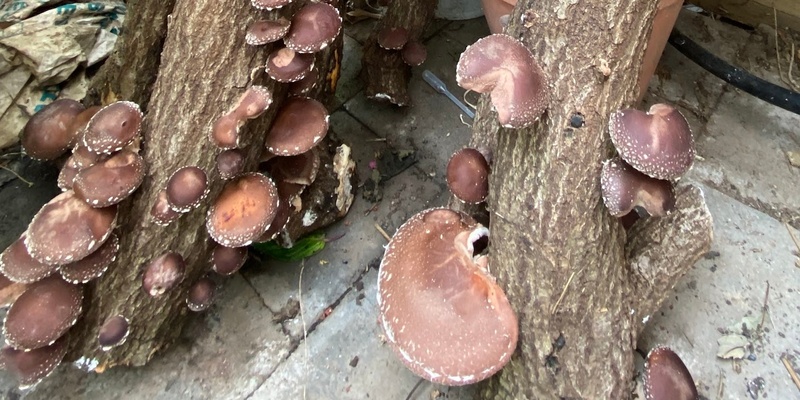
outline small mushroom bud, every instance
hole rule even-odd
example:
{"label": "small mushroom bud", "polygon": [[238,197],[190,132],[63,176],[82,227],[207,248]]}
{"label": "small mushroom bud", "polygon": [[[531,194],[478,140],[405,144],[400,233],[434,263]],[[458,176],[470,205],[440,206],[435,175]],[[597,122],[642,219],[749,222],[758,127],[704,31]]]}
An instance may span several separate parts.
{"label": "small mushroom bud", "polygon": [[242,95],[239,99],[236,106],[234,107],[233,112],[239,118],[253,119],[261,115],[272,103],[273,99],[271,91],[267,87],[259,85],[251,85]]}
{"label": "small mushroom bud", "polygon": [[467,203],[479,203],[484,201],[488,195],[489,189],[488,185],[489,165],[485,158],[478,150],[470,148],[465,148],[453,154],[448,163],[446,172],[447,184],[453,194],[459,199]]}
{"label": "small mushroom bud", "polygon": [[378,33],[377,42],[380,47],[387,50],[400,50],[405,46],[409,39],[409,33],[407,29],[400,27],[385,27]]}
{"label": "small mushroom bud", "polygon": [[248,29],[245,38],[245,42],[249,45],[258,46],[277,41],[284,37],[290,29],[290,21],[282,17],[276,20],[259,20],[253,23]]}
{"label": "small mushroom bud", "polygon": [[216,166],[221,178],[227,180],[232,179],[242,173],[244,169],[244,163],[245,161],[243,152],[237,149],[223,150],[216,158]]}
{"label": "small mushroom bud", "polygon": [[142,280],[142,286],[144,291],[153,297],[159,297],[182,281],[185,273],[185,262],[182,256],[173,252],[167,252],[152,260],[145,268]]}
{"label": "small mushroom bud", "polygon": [[649,352],[645,366],[644,387],[646,400],[698,400],[698,394],[694,381],[686,366],[677,354],[667,347],[659,346]]}
{"label": "small mushroom bud", "polygon": [[233,274],[239,270],[244,264],[247,258],[248,252],[246,247],[231,248],[220,245],[216,245],[213,250],[211,259],[213,271],[223,276],[228,276]]}
{"label": "small mushroom bud", "polygon": [[191,311],[198,312],[203,311],[209,308],[213,302],[217,286],[213,280],[207,277],[204,277],[195,282],[190,288],[186,301],[188,307]]}
{"label": "small mushroom bud", "polygon": [[497,112],[499,124],[509,128],[522,128],[533,124],[545,111],[549,98],[549,90],[544,73],[527,47],[513,37],[503,34],[494,34],[478,40],[461,54],[457,67],[457,83],[463,88],[480,93],[491,93],[491,101]]}
{"label": "small mushroom bud", "polygon": [[63,359],[67,352],[66,339],[62,338],[47,346],[27,351],[7,346],[0,351],[0,364],[16,379],[19,384],[19,388],[24,390],[36,384],[53,372]]}
{"label": "small mushroom bud", "polygon": [[81,103],[71,99],[58,99],[47,105],[29,119],[24,128],[20,138],[23,149],[27,155],[36,160],[52,160],[64,154],[76,140],[75,133],[69,129],[73,121],[85,108]]}
{"label": "small mushroom bud", "polygon": [[316,87],[318,80],[319,76],[319,72],[316,68],[312,68],[306,75],[304,78],[296,82],[291,83],[289,86],[289,96],[305,96],[312,90]]}
{"label": "small mushroom bud", "polygon": [[227,113],[220,117],[215,121],[210,134],[210,140],[218,147],[223,150],[235,148],[239,146],[239,130],[243,123],[243,120],[235,113]]}
{"label": "small mushroom bud", "polygon": [[189,211],[198,206],[208,194],[207,176],[201,168],[194,166],[186,166],[175,171],[168,181],[166,187],[167,199],[172,209],[181,213]]}
{"label": "small mushroom bud", "polygon": [[675,204],[675,198],[673,188],[670,182],[649,177],[634,169],[617,157],[606,161],[603,165],[601,173],[601,190],[604,203],[612,216],[621,217],[629,213],[636,207],[641,207],[651,216],[663,216],[673,209]]}
{"label": "small mushroom bud", "polygon": [[166,190],[161,190],[158,194],[156,199],[150,211],[151,218],[156,225],[163,226],[167,226],[182,214],[172,209],[167,198],[167,194]]}
{"label": "small mushroom bud", "polygon": [[90,151],[101,154],[110,154],[120,150],[135,139],[140,132],[143,115],[137,103],[125,101],[117,101],[101,109],[90,119],[83,137],[83,143]]}
{"label": "small mushroom bud", "polygon": [[121,315],[117,315],[107,319],[100,328],[98,335],[98,341],[103,351],[107,351],[114,347],[124,344],[129,334],[129,323],[128,319]]}
{"label": "small mushroom bud", "polygon": [[638,171],[657,179],[668,180],[678,179],[691,168],[695,154],[692,132],[685,118],[676,108],[665,104],[653,104],[647,113],[634,109],[624,109],[613,113],[609,120],[609,134],[621,158]]}
{"label": "small mushroom bud", "polygon": [[28,350],[35,349],[50,345],[65,333],[77,320],[81,312],[83,296],[82,286],[68,283],[58,275],[53,275],[30,285],[26,291],[12,304],[8,311],[3,328],[7,343],[15,348]]}
{"label": "small mushroom bud", "polygon": [[294,14],[289,32],[284,39],[285,46],[297,52],[302,53],[312,53],[317,52],[325,48],[336,39],[341,29],[342,23],[342,19],[337,9],[329,4],[321,2],[312,2],[307,4]]}

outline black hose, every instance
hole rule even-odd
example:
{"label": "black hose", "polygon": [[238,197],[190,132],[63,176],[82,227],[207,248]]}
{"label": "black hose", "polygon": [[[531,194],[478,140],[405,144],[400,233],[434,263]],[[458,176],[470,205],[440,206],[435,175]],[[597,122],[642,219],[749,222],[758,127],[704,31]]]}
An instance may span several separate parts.
{"label": "black hose", "polygon": [[755,76],[740,68],[731,65],[707,51],[677,30],[673,30],[668,42],[688,58],[717,77],[746,92],[769,103],[800,115],[800,93],[788,89],[774,84]]}

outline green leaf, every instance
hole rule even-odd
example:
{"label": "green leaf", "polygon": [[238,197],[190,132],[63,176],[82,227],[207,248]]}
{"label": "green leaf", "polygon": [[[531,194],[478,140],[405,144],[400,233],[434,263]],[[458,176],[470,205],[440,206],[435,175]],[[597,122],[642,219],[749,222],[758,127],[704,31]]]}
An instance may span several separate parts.
{"label": "green leaf", "polygon": [[298,261],[309,257],[324,249],[326,242],[326,238],[324,232],[315,232],[296,241],[293,247],[289,248],[282,247],[273,241],[258,243],[253,243],[252,246],[258,253],[269,258],[281,261]]}

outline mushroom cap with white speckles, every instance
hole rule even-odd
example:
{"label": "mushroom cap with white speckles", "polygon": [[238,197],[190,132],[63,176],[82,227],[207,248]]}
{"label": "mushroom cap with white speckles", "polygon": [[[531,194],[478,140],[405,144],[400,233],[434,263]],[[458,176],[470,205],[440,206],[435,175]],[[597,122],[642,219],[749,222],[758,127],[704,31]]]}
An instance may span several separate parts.
{"label": "mushroom cap with white speckles", "polygon": [[0,272],[5,276],[12,281],[20,283],[31,283],[47,277],[58,270],[60,265],[43,263],[31,257],[24,243],[27,233],[23,233],[19,239],[14,242],[0,254]]}
{"label": "mushroom cap with white speckles", "polygon": [[93,115],[86,127],[83,138],[83,143],[90,151],[100,154],[110,154],[120,150],[135,139],[140,132],[143,116],[138,104],[127,101],[117,101],[106,106]]}
{"label": "mushroom cap with white speckles", "polygon": [[80,260],[65,265],[60,268],[59,272],[66,281],[77,284],[82,283],[86,283],[103,275],[115,260],[119,249],[119,240],[117,236],[112,234],[100,248],[88,256]]}
{"label": "mushroom cap with white speckles", "polygon": [[609,120],[609,132],[611,139],[621,158],[637,170],[656,179],[671,180],[677,179],[687,172],[693,164],[695,153],[693,137],[691,130],[687,121],[677,109],[665,104],[655,104],[646,112],[634,109],[624,109],[613,112]]}
{"label": "mushroom cap with white speckles", "polygon": [[673,209],[675,204],[675,196],[671,182],[649,177],[634,169],[619,158],[615,157],[604,162],[601,173],[601,191],[604,203],[613,217],[622,217],[638,206],[646,210],[650,216],[663,216]]}
{"label": "mushroom cap with white speckles", "polygon": [[697,400],[698,394],[694,381],[687,367],[676,353],[666,346],[658,346],[648,353],[645,366],[644,389],[646,400]]}
{"label": "mushroom cap with white speckles", "polygon": [[217,287],[216,283],[210,277],[202,277],[191,285],[186,300],[187,306],[191,311],[198,312],[203,311],[209,308],[213,302]]}
{"label": "mushroom cap with white speckles", "polygon": [[491,101],[498,115],[498,120],[503,127],[522,128],[531,125],[543,114],[549,102],[550,92],[543,70],[536,61],[529,49],[516,39],[504,34],[494,34],[478,40],[461,54],[457,67],[457,83],[463,88],[480,93],[491,93]]}
{"label": "mushroom cap with white speckles", "polygon": [[28,226],[25,244],[31,256],[41,262],[49,264],[64,264],[84,258],[99,248],[110,236],[114,227],[117,214],[117,205],[103,208],[93,208],[75,195],[73,191],[67,191],[55,197],[41,208]]}
{"label": "mushroom cap with white speckles", "polygon": [[50,345],[65,333],[77,320],[81,313],[83,296],[82,286],[69,283],[56,274],[32,284],[27,289],[11,306],[8,311],[3,328],[3,332],[8,344],[18,349],[30,350]]}
{"label": "mushroom cap with white speckles", "polygon": [[167,199],[170,205],[173,210],[181,213],[187,212],[198,206],[205,198],[209,192],[207,175],[202,168],[195,166],[185,166],[176,170],[167,181],[166,188]]}
{"label": "mushroom cap with white speckles", "polygon": [[276,187],[271,179],[261,173],[248,173],[227,182],[218,196],[214,201],[208,212],[206,223],[207,231],[213,240],[226,247],[238,247],[247,246],[264,233],[270,226],[276,214],[279,200]]}
{"label": "mushroom cap with white speckles", "polygon": [[420,42],[416,41],[410,41],[405,44],[401,50],[401,54],[403,61],[407,64],[411,66],[418,66],[425,62],[427,58],[427,49],[425,45]]}
{"label": "mushroom cap with white speckles", "polygon": [[37,160],[52,160],[64,154],[76,140],[76,134],[70,129],[74,120],[85,108],[80,102],[70,99],[58,99],[49,104],[36,113],[30,118],[21,132],[20,139],[23,150],[29,156]]}
{"label": "mushroom cap with white speckles", "polygon": [[387,26],[379,31],[377,37],[377,42],[380,47],[387,50],[401,50],[408,42],[409,38],[409,34],[408,30],[402,27],[391,27]]}
{"label": "mushroom cap with white speckles", "polygon": [[235,112],[229,112],[216,119],[209,134],[209,140],[222,150],[237,148],[239,145],[239,130],[246,120],[241,117]]}
{"label": "mushroom cap with white speckles", "polygon": [[138,154],[129,150],[121,150],[107,159],[79,171],[73,181],[73,189],[76,195],[94,208],[103,208],[119,203],[135,191],[143,181],[145,174],[145,163],[142,157]]}
{"label": "mushroom cap with white speckles", "polygon": [[325,48],[335,40],[341,30],[342,24],[342,19],[337,9],[329,4],[322,2],[312,2],[307,4],[294,14],[289,31],[284,38],[284,42],[287,47],[299,53],[312,53],[317,52]]}
{"label": "mushroom cap with white speckles", "polygon": [[245,38],[245,42],[249,45],[254,46],[258,46],[277,41],[284,37],[290,29],[290,21],[282,17],[276,20],[266,20],[264,19],[256,21],[248,27]]}
{"label": "mushroom cap with white speckles", "polygon": [[295,97],[287,100],[279,111],[265,140],[265,145],[268,151],[279,156],[290,156],[305,153],[318,144],[327,134],[329,126],[329,114],[322,103],[314,99],[299,97]]}
{"label": "mushroom cap with white speckles", "polygon": [[282,47],[273,51],[268,57],[265,70],[270,77],[278,82],[285,83],[290,83],[302,80],[312,69],[314,65],[314,54],[298,53],[286,47]]}
{"label": "mushroom cap with white speckles", "polygon": [[167,198],[167,194],[166,190],[163,190],[158,193],[155,201],[150,210],[150,217],[155,224],[161,226],[166,226],[175,220],[182,214],[172,209]]}
{"label": "mushroom cap with white speckles", "polygon": [[464,385],[482,380],[494,374],[508,362],[516,347],[518,335],[518,321],[504,293],[487,270],[487,257],[474,255],[473,243],[488,235],[488,230],[463,213],[441,208],[422,211],[411,218],[397,230],[387,247],[379,270],[378,291],[379,318],[388,341],[403,363],[413,372],[432,382],[449,385]]}
{"label": "mushroom cap with white speckles", "polygon": [[244,264],[247,259],[248,251],[246,247],[237,247],[233,248],[220,245],[215,245],[211,257],[212,270],[222,276],[230,276],[239,270]]}
{"label": "mushroom cap with white speckles", "polygon": [[251,5],[255,8],[261,10],[267,10],[269,11],[281,8],[291,3],[293,0],[251,0]]}
{"label": "mushroom cap with white speckles", "polygon": [[158,297],[174,287],[183,280],[185,273],[185,260],[180,254],[173,252],[165,252],[152,260],[145,266],[142,278],[142,289],[149,295],[153,297]]}
{"label": "mushroom cap with white speckles", "polygon": [[0,353],[0,364],[17,380],[20,389],[25,389],[36,384],[46,377],[55,370],[67,353],[66,339],[61,339],[48,346],[28,351],[16,349],[10,346],[4,347]]}
{"label": "mushroom cap with white speckles", "polygon": [[240,97],[232,111],[238,118],[253,119],[259,116],[270,107],[273,101],[273,96],[271,91],[268,87],[260,85],[250,85]]}

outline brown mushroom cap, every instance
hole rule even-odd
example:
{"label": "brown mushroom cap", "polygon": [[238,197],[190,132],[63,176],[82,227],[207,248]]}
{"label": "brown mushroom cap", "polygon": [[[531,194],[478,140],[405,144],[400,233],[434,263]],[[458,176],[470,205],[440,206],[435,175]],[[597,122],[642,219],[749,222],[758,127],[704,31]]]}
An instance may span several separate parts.
{"label": "brown mushroom cap", "polygon": [[32,284],[28,288],[9,308],[4,325],[3,330],[7,343],[15,348],[29,350],[50,345],[65,333],[77,320],[80,315],[83,297],[83,291],[81,286],[68,283],[58,275],[54,275]]}
{"label": "brown mushroom cap", "polygon": [[240,149],[229,149],[221,152],[216,158],[216,162],[217,170],[221,178],[226,180],[234,178],[243,172],[245,159],[244,154]]}
{"label": "brown mushroom cap", "polygon": [[117,101],[104,107],[93,116],[87,126],[83,138],[83,143],[90,151],[101,154],[109,154],[120,150],[135,139],[140,132],[143,115],[137,103],[126,101]]}
{"label": "brown mushroom cap", "polygon": [[206,173],[201,168],[194,166],[185,166],[175,171],[168,181],[166,187],[167,199],[172,209],[179,212],[187,212],[199,205],[208,193],[208,182]]}
{"label": "brown mushroom cap", "polygon": [[183,258],[180,254],[173,252],[167,252],[152,260],[145,268],[142,280],[142,286],[144,291],[153,297],[159,297],[182,281],[185,273],[185,262]]}
{"label": "brown mushroom cap", "polygon": [[143,181],[145,174],[145,164],[143,158],[137,153],[127,150],[121,150],[109,158],[82,170],[77,174],[73,182],[73,190],[77,196],[93,207],[98,208],[107,207],[119,203],[135,191]]}
{"label": "brown mushroom cap", "polygon": [[76,140],[75,133],[70,129],[73,121],[85,108],[80,102],[70,99],[58,99],[49,104],[33,115],[25,125],[20,138],[22,147],[25,153],[32,158],[39,160],[52,160],[64,154]]}
{"label": "brown mushroom cap", "polygon": [[409,39],[409,33],[407,29],[400,27],[390,27],[386,26],[378,33],[377,42],[381,48],[389,50],[400,50],[405,46]]}
{"label": "brown mushroom cap", "polygon": [[75,140],[74,144],[78,144],[79,140],[82,136],[88,123],[91,119],[102,107],[96,105],[87,108],[81,112],[73,119],[69,129],[73,133]]}
{"label": "brown mushroom cap", "polygon": [[378,285],[378,301],[381,324],[388,340],[404,364],[413,372],[433,382],[448,385],[463,385],[479,381],[492,375],[508,362],[517,344],[518,332],[517,318],[504,293],[487,271],[487,258],[474,255],[473,243],[487,236],[488,230],[463,213],[447,209],[430,209],[418,213],[400,227],[388,245],[380,267]]}
{"label": "brown mushroom cap", "polygon": [[251,0],[251,4],[254,8],[262,10],[272,10],[280,8],[291,3],[293,0]]}
{"label": "brown mushroom cap", "polygon": [[279,194],[279,204],[274,218],[268,229],[258,238],[253,241],[256,242],[267,242],[275,239],[286,226],[288,223],[294,210],[292,206],[292,199],[287,196],[284,196],[280,189],[286,185],[277,185]]}
{"label": "brown mushroom cap", "polygon": [[427,50],[425,46],[421,43],[417,41],[410,41],[404,45],[401,51],[401,55],[405,63],[411,66],[418,66],[422,64],[426,60],[427,56]]}
{"label": "brown mushroom cap", "polygon": [[20,283],[31,283],[42,279],[57,271],[60,266],[42,263],[31,257],[24,243],[27,233],[23,233],[19,239],[14,242],[0,254],[0,273],[12,281]]}
{"label": "brown mushroom cap", "polygon": [[119,240],[117,236],[112,234],[99,249],[83,259],[62,266],[59,271],[64,280],[74,284],[85,283],[97,278],[103,275],[116,258],[119,248]]}
{"label": "brown mushroom cap", "polygon": [[313,53],[322,50],[335,40],[341,29],[342,23],[342,19],[337,9],[329,4],[321,2],[313,2],[306,5],[294,14],[291,24],[290,30],[284,38],[284,42],[287,47],[299,53]]}
{"label": "brown mushroom cap", "polygon": [[161,190],[158,194],[156,199],[150,211],[151,218],[156,225],[163,226],[167,226],[182,214],[172,209],[167,198],[167,194],[166,190]]}
{"label": "brown mushroom cap", "polygon": [[233,111],[239,118],[253,119],[259,116],[270,107],[273,101],[272,93],[269,88],[261,85],[250,85],[247,89],[240,97]]}
{"label": "brown mushroom cap", "polygon": [[609,119],[609,131],[611,139],[621,158],[640,172],[657,179],[670,180],[677,179],[689,170],[693,163],[695,152],[692,133],[687,121],[677,109],[665,104],[653,104],[647,113],[634,109],[625,109],[614,112]]}
{"label": "brown mushroom cap", "polygon": [[295,155],[307,152],[321,141],[327,133],[329,125],[329,115],[323,104],[313,99],[296,97],[288,99],[278,113],[271,129],[266,138],[265,143],[267,150],[273,154],[285,156]]}
{"label": "brown mushroom cap", "polygon": [[31,256],[41,262],[49,264],[64,264],[84,258],[99,248],[111,234],[117,214],[117,206],[102,208],[93,208],[79,198],[70,190],[57,196],[41,208],[28,226],[25,244]]}
{"label": "brown mushroom cap", "polygon": [[248,252],[246,247],[231,248],[220,245],[216,245],[213,250],[211,259],[213,271],[223,276],[228,276],[233,274],[239,270],[244,264],[247,258]]}
{"label": "brown mushroom cap", "polygon": [[302,185],[311,185],[314,181],[318,173],[320,162],[320,158],[316,148],[312,149],[299,155],[282,157],[274,157],[266,162],[266,168],[274,179],[285,182]]}
{"label": "brown mushroom cap", "polygon": [[207,216],[206,227],[209,234],[214,241],[226,247],[240,247],[247,246],[264,233],[269,227],[275,216],[279,201],[276,187],[270,178],[258,173],[248,173],[226,183],[221,192],[209,210]]}
{"label": "brown mushroom cap", "polygon": [[310,91],[316,87],[318,80],[319,76],[319,72],[316,68],[312,68],[306,75],[304,78],[296,82],[291,83],[289,86],[289,96],[303,96],[307,95]]}
{"label": "brown mushroom cap", "polygon": [[103,351],[107,351],[114,347],[124,344],[129,334],[129,323],[128,319],[121,315],[116,315],[107,319],[100,328],[98,335],[98,341]]}
{"label": "brown mushroom cap", "polygon": [[299,81],[305,77],[312,69],[314,64],[314,54],[298,53],[288,48],[284,47],[272,52],[269,56],[267,61],[265,70],[270,77],[278,82],[285,83],[289,83]]}
{"label": "brown mushroom cap", "polygon": [[189,309],[195,312],[203,311],[209,308],[213,302],[217,286],[213,280],[207,277],[202,277],[190,287],[186,302]]}
{"label": "brown mushroom cap", "polygon": [[493,34],[477,41],[462,53],[457,66],[457,82],[463,88],[481,93],[490,92],[492,103],[498,114],[498,120],[504,127],[515,128],[522,128],[530,125],[538,119],[546,109],[549,97],[549,89],[543,71],[534,58],[530,50],[516,39],[504,34]]}
{"label": "brown mushroom cap", "polygon": [[484,201],[488,195],[489,190],[488,179],[489,171],[489,165],[484,157],[478,150],[471,148],[464,148],[453,154],[448,163],[446,173],[446,178],[448,186],[453,194],[462,201],[469,203],[479,203]]}
{"label": "brown mushroom cap", "polygon": [[237,148],[239,145],[239,128],[243,125],[244,121],[241,117],[234,112],[230,112],[219,117],[214,123],[209,138],[216,146],[223,150]]}
{"label": "brown mushroom cap", "polygon": [[618,157],[604,162],[601,173],[601,190],[604,203],[612,216],[621,217],[629,213],[636,207],[642,207],[651,216],[663,216],[673,209],[675,204],[675,198],[672,184],[668,181],[648,177],[625,163]]}
{"label": "brown mushroom cap", "polygon": [[245,42],[249,45],[258,46],[277,41],[284,37],[290,29],[290,21],[282,17],[276,20],[258,20],[251,24],[246,33]]}
{"label": "brown mushroom cap", "polygon": [[62,167],[59,173],[57,180],[57,186],[63,191],[71,190],[75,178],[82,168],[77,163],[74,156],[70,156]]}
{"label": "brown mushroom cap", "polygon": [[17,380],[20,389],[25,389],[34,385],[52,373],[60,363],[66,354],[67,350],[66,339],[61,339],[48,346],[43,347],[28,351],[16,349],[10,346],[4,347],[0,353],[0,362],[5,370],[6,370]]}
{"label": "brown mushroom cap", "polygon": [[77,144],[73,149],[72,156],[76,165],[82,169],[90,166],[95,164],[100,161],[106,158],[107,156],[98,154],[90,151],[87,147],[81,144]]}
{"label": "brown mushroom cap", "polygon": [[686,366],[677,354],[667,347],[659,346],[650,351],[648,355],[645,367],[644,388],[646,400],[696,400],[698,396],[697,390],[692,377]]}

